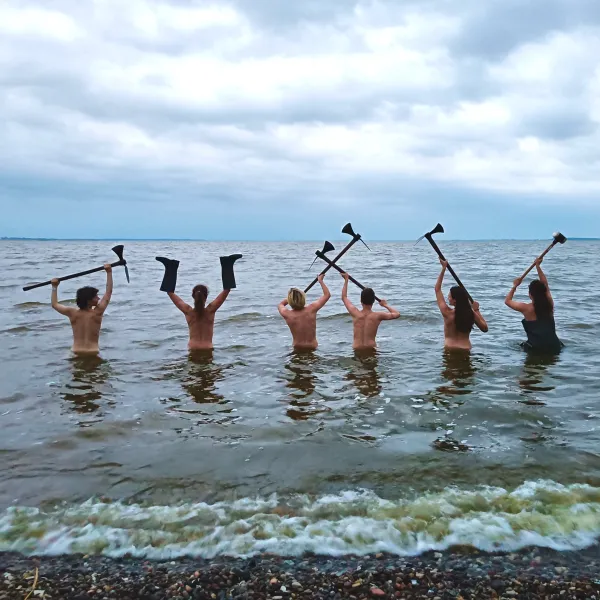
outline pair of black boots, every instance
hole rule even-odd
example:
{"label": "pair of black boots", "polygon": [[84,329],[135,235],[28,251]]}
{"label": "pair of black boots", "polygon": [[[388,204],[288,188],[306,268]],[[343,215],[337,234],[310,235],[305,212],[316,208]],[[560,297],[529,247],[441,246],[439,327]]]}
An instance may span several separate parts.
{"label": "pair of black boots", "polygon": [[[174,293],[176,286],[179,261],[162,257],[156,257],[156,260],[162,263],[165,267],[165,271],[160,290],[164,292]],[[235,289],[236,285],[234,271],[234,262],[243,256],[240,254],[234,254],[228,256],[220,257],[222,276],[223,289],[228,290]]]}

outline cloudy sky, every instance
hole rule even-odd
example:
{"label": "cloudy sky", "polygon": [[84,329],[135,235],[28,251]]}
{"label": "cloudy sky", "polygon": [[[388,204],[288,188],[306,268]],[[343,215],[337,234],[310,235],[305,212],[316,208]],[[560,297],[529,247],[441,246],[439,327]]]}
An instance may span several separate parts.
{"label": "cloudy sky", "polygon": [[0,236],[233,239],[330,239],[349,219],[367,239],[414,239],[441,220],[449,238],[547,238],[558,228],[570,236],[600,236],[600,0],[204,0],[1,0],[0,13]]}

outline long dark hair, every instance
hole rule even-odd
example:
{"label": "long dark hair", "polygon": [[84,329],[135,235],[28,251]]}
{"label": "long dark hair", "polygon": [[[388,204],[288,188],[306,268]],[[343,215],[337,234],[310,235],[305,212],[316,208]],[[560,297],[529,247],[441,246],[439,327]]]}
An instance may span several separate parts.
{"label": "long dark hair", "polygon": [[204,285],[195,285],[192,292],[192,296],[194,300],[194,309],[196,313],[200,315],[204,313],[205,305],[208,295],[208,288]]}
{"label": "long dark hair", "polygon": [[459,286],[455,286],[450,289],[450,293],[455,302],[455,309],[454,313],[455,317],[455,326],[457,330],[462,333],[470,333],[473,327],[475,321],[475,317],[470,303],[468,295],[465,289]]}
{"label": "long dark hair", "polygon": [[539,280],[533,280],[529,286],[529,293],[533,303],[535,313],[537,319],[545,319],[552,318],[553,312],[553,307],[547,295],[547,288],[545,284]]}

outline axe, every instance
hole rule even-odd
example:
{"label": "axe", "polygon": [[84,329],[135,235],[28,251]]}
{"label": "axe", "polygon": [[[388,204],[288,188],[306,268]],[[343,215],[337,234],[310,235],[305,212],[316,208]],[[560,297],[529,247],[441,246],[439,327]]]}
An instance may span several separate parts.
{"label": "axe", "polygon": [[553,241],[539,257],[532,264],[523,274],[520,278],[522,280],[526,277],[529,272],[535,267],[537,260],[541,259],[557,244],[563,244],[568,240],[561,232],[557,232],[553,234]]}
{"label": "axe", "polygon": [[[441,260],[446,261],[444,256],[435,242],[432,237],[435,234],[440,233],[444,233],[444,228],[439,222],[431,231],[425,234],[419,238],[415,244],[415,246],[425,237],[431,245],[435,252],[437,253]],[[455,280],[457,284],[465,290],[471,303],[473,302],[473,299],[464,286],[455,272],[449,264],[447,268]]]}
{"label": "axe", "polygon": [[[352,236],[353,239],[349,242],[343,250],[331,261],[326,260],[331,263],[336,263],[356,242],[360,241],[370,250],[367,244],[362,239],[360,234],[355,233],[350,223],[347,223],[342,229],[342,233],[344,233]],[[318,282],[318,278],[316,278],[305,288],[304,292],[306,293]],[[333,265],[329,264],[321,273],[321,275],[325,275]],[[312,266],[316,260],[316,257],[311,265]]]}
{"label": "axe", "polygon": [[[124,266],[128,284],[130,281],[129,274],[126,260],[123,257],[124,245],[118,245],[112,248],[112,249],[120,260],[111,264],[111,267]],[[71,279],[90,274],[104,270],[104,266],[95,268],[73,274],[59,278],[58,279],[60,282]],[[50,285],[52,280],[38,283],[23,287],[23,290],[26,291],[48,285]]]}
{"label": "axe", "polygon": [[[315,251],[316,256],[326,262],[331,267],[335,269],[342,274],[346,272],[327,257],[325,254],[326,253],[335,249],[333,245],[328,241],[324,242],[323,251]],[[363,290],[367,288],[351,276],[348,274],[348,279],[354,283],[358,287]],[[380,299],[375,295],[375,298],[379,303]]]}

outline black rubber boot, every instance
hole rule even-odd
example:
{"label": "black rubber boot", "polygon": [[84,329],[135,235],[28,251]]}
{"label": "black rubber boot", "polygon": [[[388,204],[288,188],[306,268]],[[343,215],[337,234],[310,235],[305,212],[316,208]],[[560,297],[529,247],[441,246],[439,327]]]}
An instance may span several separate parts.
{"label": "black rubber boot", "polygon": [[228,290],[235,289],[236,285],[234,271],[234,265],[235,261],[242,257],[242,254],[235,254],[227,256],[220,257],[220,261],[222,270],[222,275],[223,289]]}
{"label": "black rubber boot", "polygon": [[174,293],[176,288],[178,267],[180,263],[176,260],[169,259],[164,257],[156,257],[156,260],[162,263],[165,267],[165,271],[162,283],[160,289],[161,291],[166,292]]}

